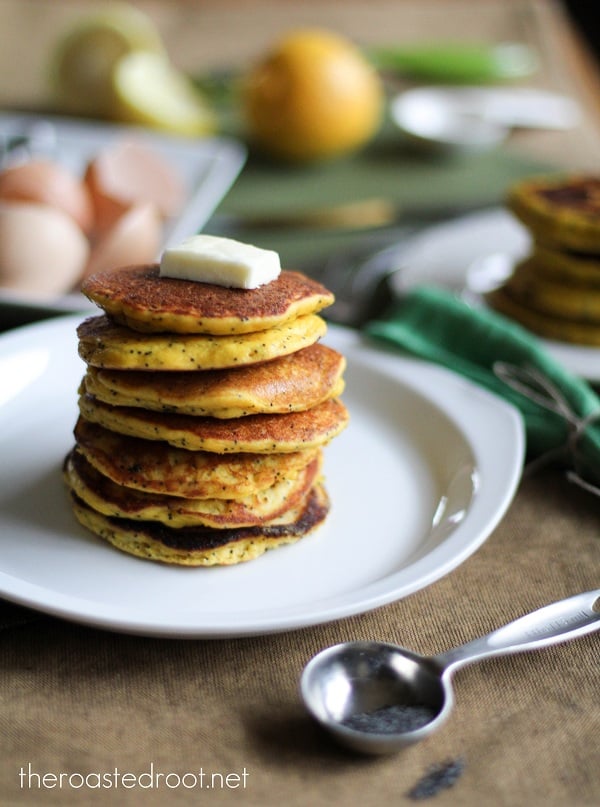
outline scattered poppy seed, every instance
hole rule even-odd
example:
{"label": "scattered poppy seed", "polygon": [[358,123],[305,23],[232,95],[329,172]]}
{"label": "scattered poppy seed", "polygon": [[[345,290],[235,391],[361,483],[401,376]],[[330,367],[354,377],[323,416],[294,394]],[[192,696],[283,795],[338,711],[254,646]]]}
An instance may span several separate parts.
{"label": "scattered poppy seed", "polygon": [[407,794],[409,798],[416,801],[423,800],[434,797],[440,792],[454,786],[464,771],[465,765],[463,758],[460,758],[431,766],[426,773]]}

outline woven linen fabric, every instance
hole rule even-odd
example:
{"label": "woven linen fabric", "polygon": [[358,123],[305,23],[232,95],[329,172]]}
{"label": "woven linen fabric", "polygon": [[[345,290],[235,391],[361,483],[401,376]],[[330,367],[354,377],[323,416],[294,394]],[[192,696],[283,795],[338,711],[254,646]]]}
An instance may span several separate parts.
{"label": "woven linen fabric", "polygon": [[[567,483],[558,471],[548,470],[525,481],[505,519],[478,552],[448,576],[408,598],[360,616],[281,635],[204,641],[130,637],[45,617],[0,632],[1,698],[3,750],[0,765],[0,803],[9,805],[138,804],[185,804],[340,807],[414,804],[409,794],[433,767],[460,760],[462,772],[451,788],[439,792],[428,802],[438,805],[523,805],[555,807],[597,805],[600,789],[597,743],[599,675],[597,635],[517,656],[491,659],[459,671],[455,676],[456,706],[448,722],[430,739],[387,757],[365,757],[339,748],[307,716],[298,696],[298,678],[304,664],[316,651],[335,642],[363,638],[397,642],[429,655],[468,640],[542,605],[597,586],[600,557],[597,499]],[[152,764],[154,772],[232,775],[229,788],[216,786],[209,790],[161,787],[109,790],[41,789],[22,785],[18,772],[49,773],[148,772]]]}

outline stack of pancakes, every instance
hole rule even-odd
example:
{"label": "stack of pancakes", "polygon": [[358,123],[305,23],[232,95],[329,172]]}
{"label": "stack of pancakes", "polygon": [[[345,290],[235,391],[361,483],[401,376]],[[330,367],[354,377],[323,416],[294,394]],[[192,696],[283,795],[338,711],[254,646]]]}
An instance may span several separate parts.
{"label": "stack of pancakes", "polygon": [[508,207],[528,229],[532,237],[532,247],[525,259],[518,263],[511,277],[498,289],[490,293],[487,298],[491,306],[543,337],[586,345],[600,345],[600,177],[571,176],[564,178],[538,178],[521,181],[510,190],[507,201]]}
{"label": "stack of pancakes", "polygon": [[348,414],[339,397],[344,387],[345,357],[320,342],[327,326],[317,312],[333,302],[333,295],[321,285],[297,272],[283,271],[274,282],[248,290],[162,277],[156,264],[94,275],[86,280],[82,291],[106,313],[84,321],[78,328],[79,353],[88,366],[80,388],[80,415],[74,430],[76,444],[65,460],[64,473],[76,516],[82,524],[126,553],[163,562],[191,566],[227,565],[249,560],[272,548],[297,541],[322,523],[330,508],[322,477],[322,448],[347,425]]}

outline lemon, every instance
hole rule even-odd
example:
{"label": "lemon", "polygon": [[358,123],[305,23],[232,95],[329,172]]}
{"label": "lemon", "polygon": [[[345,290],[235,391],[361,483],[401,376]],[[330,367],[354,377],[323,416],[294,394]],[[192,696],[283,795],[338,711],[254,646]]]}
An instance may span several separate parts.
{"label": "lemon", "polygon": [[213,132],[216,127],[215,118],[203,95],[196,89],[190,79],[173,66],[164,54],[138,50],[121,58],[113,68],[112,77],[113,102],[111,109],[113,118],[123,121],[160,129],[177,135],[200,136]]}
{"label": "lemon", "polygon": [[69,29],[58,43],[53,55],[51,70],[60,105],[68,112],[98,116],[109,116],[113,102],[112,73],[115,65],[124,55],[141,50],[164,54],[164,47],[159,33],[151,19],[140,10],[127,4],[111,3],[104,10],[86,16]]}
{"label": "lemon", "polygon": [[273,157],[303,162],[325,159],[352,152],[367,143],[379,129],[383,108],[383,90],[380,78],[358,48],[345,38],[325,30],[305,29],[294,31],[283,37],[259,63],[249,70],[242,83],[243,112],[250,138],[263,150]]}

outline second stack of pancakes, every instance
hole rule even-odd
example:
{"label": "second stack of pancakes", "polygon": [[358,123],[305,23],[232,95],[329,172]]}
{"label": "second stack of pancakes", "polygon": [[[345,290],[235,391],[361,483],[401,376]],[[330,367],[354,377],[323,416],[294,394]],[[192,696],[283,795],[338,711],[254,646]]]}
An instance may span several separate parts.
{"label": "second stack of pancakes", "polygon": [[488,295],[487,300],[491,306],[542,337],[559,341],[591,346],[600,346],[600,177],[585,175],[536,177],[520,181],[511,187],[507,195],[507,207],[528,230],[532,241],[530,252],[516,265],[513,273],[502,286]]}
{"label": "second stack of pancakes", "polygon": [[333,302],[333,295],[319,283],[297,272],[283,271],[275,281],[249,291],[159,276],[159,265],[147,265],[96,275],[86,281],[83,292],[105,312],[84,322],[78,327],[79,353],[88,366],[81,383],[74,445],[65,462],[65,477],[76,517],[84,526],[125,552],[157,561],[188,566],[228,565],[255,558],[268,549],[297,541],[324,521],[331,506],[323,482],[323,447],[347,425],[348,414],[340,398],[344,385],[345,357],[320,342],[327,325],[318,312]]}

